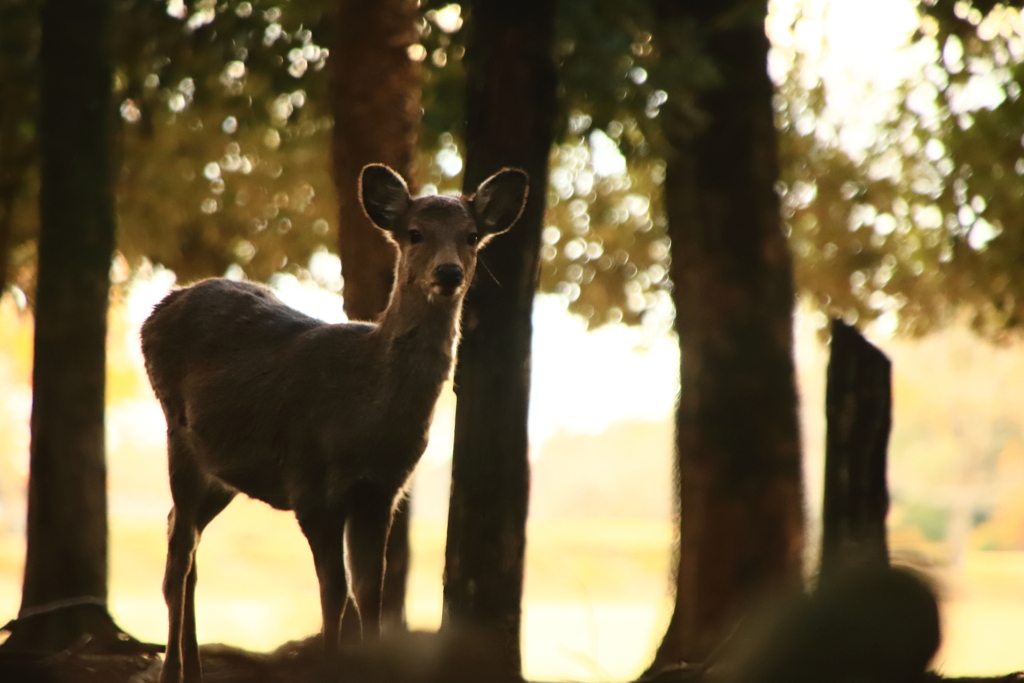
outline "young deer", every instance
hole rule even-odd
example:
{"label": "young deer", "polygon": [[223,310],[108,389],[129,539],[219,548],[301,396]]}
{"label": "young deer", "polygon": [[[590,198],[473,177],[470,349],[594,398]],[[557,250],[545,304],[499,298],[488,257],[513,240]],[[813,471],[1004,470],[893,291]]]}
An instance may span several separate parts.
{"label": "young deer", "polygon": [[528,181],[523,171],[505,169],[483,182],[473,196],[411,198],[403,179],[384,165],[365,166],[358,193],[365,212],[401,249],[390,301],[378,324],[358,323],[326,324],[287,307],[262,286],[218,278],[170,293],[142,326],[142,346],[149,378],[166,416],[172,508],[169,518],[169,548],[163,589],[169,612],[169,636],[161,683],[201,680],[194,611],[195,552],[202,531],[239,491],[281,510],[293,510],[311,548],[319,582],[325,649],[337,649],[340,625],[350,587],[366,639],[378,637],[386,543],[395,504],[425,447],[435,404],[452,367],[463,297],[473,278],[479,247],[517,221],[525,203]]}

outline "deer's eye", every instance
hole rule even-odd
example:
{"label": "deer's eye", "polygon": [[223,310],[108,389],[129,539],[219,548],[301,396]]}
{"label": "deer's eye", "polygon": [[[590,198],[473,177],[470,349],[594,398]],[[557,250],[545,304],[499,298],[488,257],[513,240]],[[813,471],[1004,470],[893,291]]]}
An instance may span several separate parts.
{"label": "deer's eye", "polygon": [[477,245],[479,241],[479,233],[470,233],[467,237],[467,244],[471,246]]}
{"label": "deer's eye", "polygon": [[419,243],[423,241],[423,235],[421,231],[412,229],[407,232],[411,244],[415,244]]}

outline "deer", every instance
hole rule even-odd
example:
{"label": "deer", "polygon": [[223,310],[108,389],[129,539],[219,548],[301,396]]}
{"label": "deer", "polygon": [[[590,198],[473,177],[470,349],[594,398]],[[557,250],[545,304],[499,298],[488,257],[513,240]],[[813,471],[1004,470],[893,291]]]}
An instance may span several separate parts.
{"label": "deer", "polygon": [[293,511],[312,552],[321,602],[323,647],[328,654],[338,651],[341,620],[350,597],[356,609],[364,642],[379,638],[386,545],[394,510],[426,445],[435,405],[455,363],[463,299],[473,279],[479,249],[519,220],[529,191],[526,172],[505,168],[481,183],[472,195],[412,197],[403,178],[385,165],[371,164],[361,170],[357,194],[365,215],[398,247],[394,284],[387,307],[376,322],[327,323],[287,307],[261,284],[213,278],[173,291],[157,304],[140,331],[147,375],[166,418],[170,488],[173,505],[168,518],[168,548],[163,591],[169,614],[169,635],[160,683],[202,682],[195,621],[196,551],[203,530],[240,492],[280,510]]}

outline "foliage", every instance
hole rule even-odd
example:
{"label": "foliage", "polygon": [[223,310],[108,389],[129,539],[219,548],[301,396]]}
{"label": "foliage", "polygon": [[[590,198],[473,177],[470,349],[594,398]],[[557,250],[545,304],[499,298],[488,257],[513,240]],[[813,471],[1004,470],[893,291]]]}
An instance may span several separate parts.
{"label": "foliage", "polygon": [[[118,7],[115,53],[122,125],[122,173],[118,192],[119,246],[133,268],[145,258],[174,270],[182,281],[222,274],[234,263],[249,277],[264,280],[279,269],[301,270],[315,251],[335,241],[334,189],[330,182],[328,83],[322,68],[328,28],[323,0],[296,0],[286,3],[203,0],[187,8],[181,1],[124,0]],[[574,0],[560,3],[558,20],[561,109],[557,124],[560,143],[553,152],[541,288],[563,294],[571,309],[597,325],[610,321],[637,323],[646,318],[648,329],[668,329],[672,310],[668,300],[668,251],[659,188],[662,173],[659,110],[671,93],[681,102],[688,78],[676,60],[660,60],[651,38],[652,9],[649,1]],[[424,2],[420,31],[422,49],[410,49],[410,58],[424,61],[424,112],[418,178],[428,191],[460,190],[465,23],[473,18],[457,4]],[[36,187],[29,184],[19,208],[24,219],[12,247],[19,273],[14,282],[31,294]],[[294,69],[296,50],[304,51],[307,70]]]}
{"label": "foliage", "polygon": [[987,16],[959,1],[922,8],[919,30],[908,50],[917,54],[924,67],[919,75],[902,85],[898,104],[865,150],[843,148],[844,121],[827,107],[827,85],[801,90],[801,58],[791,54],[792,68],[779,85],[777,108],[784,172],[779,189],[795,255],[797,284],[827,314],[844,317],[848,322],[880,319],[888,329],[923,334],[968,311],[975,330],[997,339],[1024,323],[1024,212],[1024,163],[1019,142],[1024,131],[1024,103],[1020,99],[1024,54],[1024,23],[1018,11],[996,4]]}
{"label": "foliage", "polygon": [[335,215],[329,160],[331,120],[327,109],[326,42],[326,2],[292,2],[283,9],[268,2],[197,2],[188,11],[181,2],[159,3],[136,0],[122,6],[116,87],[122,98],[120,113],[124,121],[122,177],[118,192],[122,250],[134,265],[144,256],[175,271],[181,280],[221,274],[235,262],[251,277],[262,280],[291,264],[305,264],[315,249],[327,239]]}
{"label": "foliage", "polygon": [[[776,99],[783,177],[779,190],[794,253],[797,285],[825,313],[854,321],[880,320],[890,328],[916,334],[927,332],[967,309],[977,330],[995,338],[1021,326],[1024,303],[1024,177],[1021,151],[1024,24],[1017,9],[938,0],[920,10],[920,29],[908,48],[922,59],[921,75],[903,84],[896,107],[865,149],[845,147],[842,116],[829,108],[829,85],[809,81],[804,55],[789,52]],[[335,194],[330,178],[330,118],[325,64],[329,31],[326,0],[196,2],[123,0],[117,5],[116,82],[123,131],[118,199],[119,247],[134,268],[145,258],[175,270],[182,281],[223,273],[233,264],[256,280],[283,269],[302,273],[312,255],[336,240]],[[721,76],[703,55],[698,35],[684,30],[666,46],[652,37],[656,6],[651,0],[567,0],[559,3],[557,51],[561,94],[541,275],[542,290],[559,292],[592,326],[619,320],[665,330],[673,314],[667,300],[669,263],[660,191],[666,136],[686,135],[703,121],[691,104],[695,89],[713,86]],[[38,8],[28,1],[6,5],[0,54],[4,99],[23,105],[8,108],[0,127],[0,152],[18,182],[1,187],[0,218],[8,224],[9,281],[31,294],[38,181],[31,159],[34,132],[32,66],[35,37],[28,16]],[[424,3],[419,42],[409,53],[425,65],[419,179],[426,191],[456,191],[461,186],[465,26],[473,17],[461,6],[433,0]]]}
{"label": "foliage", "polygon": [[[145,258],[174,270],[182,281],[222,274],[235,263],[250,277],[263,280],[280,269],[306,263],[317,248],[332,241],[335,217],[329,158],[331,117],[327,114],[325,63],[329,52],[318,45],[325,41],[327,3],[312,1],[287,3],[286,11],[265,1],[198,2],[189,9],[179,0],[156,3],[144,0],[126,0],[118,4],[115,19],[115,96],[120,99],[121,145],[117,151],[122,169],[117,194],[119,228],[118,247],[135,267]],[[10,245],[14,284],[31,293],[38,185],[34,166],[25,166],[23,188],[12,210],[18,219]]]}
{"label": "foliage", "polygon": [[[330,3],[323,0],[198,2],[187,6],[180,0],[124,0],[116,5],[115,92],[119,99],[121,173],[118,188],[119,248],[133,269],[145,259],[173,270],[181,281],[221,275],[233,265],[250,278],[262,280],[281,270],[302,273],[312,255],[337,242],[336,196],[331,177],[331,119],[327,71]],[[29,148],[17,165],[17,195],[0,198],[0,216],[12,216],[11,238],[5,256],[13,268],[8,281],[32,297],[38,224],[38,183],[34,157],[34,52],[36,41],[37,7],[26,1],[17,16],[20,23],[4,22],[0,67],[4,76],[21,68],[25,87],[15,91],[12,79],[5,79],[4,94],[22,105],[3,110],[22,112],[21,118],[0,130],[0,150],[11,150],[9,128],[29,138]],[[433,65],[449,66],[432,70],[427,102],[425,148],[420,154],[423,176],[442,189],[451,189],[461,167],[437,162],[459,157],[451,135],[429,123],[455,121],[461,99],[458,45],[448,52],[448,37],[425,18],[420,28]],[[28,46],[11,38],[24,35],[30,39]]]}
{"label": "foliage", "polygon": [[[669,261],[660,197],[663,164],[652,152],[651,139],[658,140],[657,111],[667,95],[650,84],[644,65],[655,62],[649,33],[640,28],[650,22],[649,1],[574,0],[559,3],[556,19],[560,106],[556,122],[556,145],[552,152],[540,285],[542,291],[562,294],[572,312],[582,315],[591,327],[610,322],[643,323],[651,332],[668,329],[671,320],[667,273]],[[461,175],[447,171],[445,162],[460,154],[462,130],[461,102],[464,85],[465,24],[472,22],[472,14],[446,2],[427,2],[421,32],[425,69],[423,140],[438,140],[438,148],[422,150],[426,180],[442,191],[458,190]]]}
{"label": "foliage", "polygon": [[670,328],[673,310],[668,288],[669,247],[659,188],[665,168],[659,160],[640,159],[628,164],[614,144],[601,130],[594,130],[587,140],[575,135],[557,146],[553,154],[546,221],[548,225],[543,232],[541,290],[559,292],[570,304],[570,310],[583,316],[592,327],[608,322],[642,323],[651,333],[663,332]]}

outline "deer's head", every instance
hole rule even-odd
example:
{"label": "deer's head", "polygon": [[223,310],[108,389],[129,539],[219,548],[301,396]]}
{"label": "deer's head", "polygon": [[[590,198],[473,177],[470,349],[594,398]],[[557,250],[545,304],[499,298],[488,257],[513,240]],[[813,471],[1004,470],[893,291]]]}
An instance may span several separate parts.
{"label": "deer's head", "polygon": [[454,300],[464,295],[474,275],[478,250],[494,236],[508,230],[522,214],[528,190],[528,175],[521,170],[505,169],[485,180],[470,197],[429,196],[412,199],[405,181],[386,165],[372,164],[364,167],[360,179],[359,196],[363,209],[370,220],[396,243],[400,250],[396,287],[410,285],[421,288],[429,301],[441,302]]}

